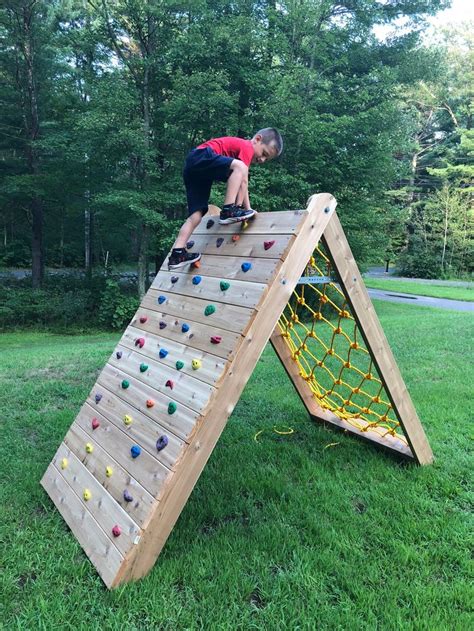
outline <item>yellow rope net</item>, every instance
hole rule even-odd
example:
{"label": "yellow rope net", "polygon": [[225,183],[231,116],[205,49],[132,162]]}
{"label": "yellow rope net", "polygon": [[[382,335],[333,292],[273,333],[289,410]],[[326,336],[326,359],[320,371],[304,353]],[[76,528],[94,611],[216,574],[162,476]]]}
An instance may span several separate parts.
{"label": "yellow rope net", "polygon": [[322,248],[317,247],[307,266],[303,276],[318,276],[317,282],[298,284],[278,323],[281,332],[290,349],[293,360],[297,362],[300,374],[308,384],[320,407],[331,411],[337,416],[362,432],[375,431],[382,437],[391,435],[407,443],[393,409],[369,352],[359,331],[343,292],[331,278],[331,263]]}

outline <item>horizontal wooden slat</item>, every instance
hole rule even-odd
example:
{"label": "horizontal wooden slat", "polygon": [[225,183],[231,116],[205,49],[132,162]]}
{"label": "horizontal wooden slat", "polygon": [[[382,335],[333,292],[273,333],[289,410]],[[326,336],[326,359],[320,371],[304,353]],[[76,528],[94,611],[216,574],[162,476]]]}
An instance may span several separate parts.
{"label": "horizontal wooden slat", "polygon": [[[281,235],[270,234],[263,236],[248,233],[241,233],[238,240],[232,240],[232,235],[221,234],[217,235],[195,234],[191,237],[194,245],[188,250],[192,252],[199,252],[205,255],[211,255],[223,257],[241,257],[245,260],[255,259],[257,261],[262,258],[277,259],[284,258],[294,242],[294,236],[289,234],[279,234]],[[271,248],[265,251],[264,241],[271,241],[275,241]],[[163,264],[161,271],[167,270],[167,258]],[[225,239],[222,243],[218,242],[218,239]],[[180,268],[188,270],[190,268]]]}
{"label": "horizontal wooden slat", "polygon": [[[204,315],[204,310],[209,301],[189,296],[184,300],[181,296],[160,290],[150,289],[143,300],[141,306],[132,322],[136,322],[141,316],[148,316],[147,309],[161,313],[165,313],[179,319],[181,324],[195,322],[208,325],[209,317]],[[219,303],[219,307],[211,317],[214,326],[241,334],[245,333],[254,310],[249,308]],[[161,305],[157,302],[159,294],[166,296],[166,302]]]}
{"label": "horizontal wooden slat", "polygon": [[[178,357],[184,364],[181,372],[195,376],[201,380],[211,385],[216,385],[223,375],[226,369],[227,364],[225,360],[212,354],[208,353],[202,351],[177,342],[171,339],[167,339],[166,343],[169,353],[166,357],[158,359],[160,362],[169,367],[176,369],[176,361]],[[118,347],[114,350],[114,354],[118,351],[123,350],[122,346],[131,349],[135,348],[135,340],[140,337],[144,337],[145,345],[139,352],[146,351],[153,348],[153,355],[157,356],[159,345],[164,341],[158,335],[129,326],[125,332]],[[199,359],[202,364],[198,371],[193,370],[191,365],[192,359]],[[148,353],[143,353],[144,359]]]}
{"label": "horizontal wooden slat", "polygon": [[207,276],[227,281],[231,284],[233,280],[239,280],[248,282],[267,283],[273,278],[277,268],[281,262],[281,258],[251,258],[252,267],[246,273],[242,269],[242,264],[249,261],[246,257],[228,256],[220,256],[204,254],[201,259],[201,263],[199,268],[191,268],[189,274],[196,275]]}
{"label": "horizontal wooden slat", "polygon": [[[92,396],[94,401],[95,392],[99,391],[102,395],[111,394],[117,396],[130,404],[130,412],[133,416],[134,408],[155,420],[177,436],[186,440],[192,431],[199,414],[181,404],[177,404],[177,410],[172,414],[168,414],[168,404],[175,400],[166,396],[115,368],[107,364],[100,374]],[[124,390],[121,385],[123,380],[128,380],[130,384],[129,388]],[[151,408],[146,405],[149,400],[155,402]],[[97,406],[100,412],[100,401]]]}
{"label": "horizontal wooden slat", "polygon": [[[290,233],[295,234],[307,213],[306,209],[293,211],[259,212],[253,219],[248,222],[248,227],[243,232],[248,232],[265,235],[268,233],[276,234],[283,233]],[[243,228],[242,224],[232,224],[220,225],[218,221],[218,217],[209,217],[205,215],[193,234],[241,233]],[[207,223],[210,218],[215,219],[213,227],[207,228]]]}
{"label": "horizontal wooden slat", "polygon": [[[235,280],[230,283],[230,287],[225,292],[220,289],[220,278],[203,276],[201,281],[198,285],[194,285],[192,281],[195,275],[188,273],[184,273],[160,271],[155,278],[153,282],[152,287],[161,293],[161,290],[182,296],[181,297],[184,302],[187,296],[207,300],[209,305],[219,302],[252,308],[256,306],[267,287],[265,284]],[[178,279],[176,283],[171,282],[174,278]],[[212,321],[212,316],[208,316],[211,323]]]}
{"label": "horizontal wooden slat", "polygon": [[40,482],[46,491],[87,555],[94,565],[105,584],[110,588],[116,576],[123,561],[123,557],[104,532],[78,497],[64,479],[58,469],[51,463]]}
{"label": "horizontal wooden slat", "polygon": [[[148,417],[135,410],[130,414],[130,405],[115,396],[105,396],[100,403],[100,413],[94,408],[95,404],[90,398],[86,401],[85,407],[88,411],[89,418],[97,417],[105,428],[110,423],[125,433],[132,442],[141,446],[168,468],[173,470],[178,462],[186,443]],[[156,446],[157,439],[165,434],[168,438],[168,446],[157,453]],[[130,417],[125,425],[125,415]]]}
{"label": "horizontal wooden slat", "polygon": [[[96,479],[66,444],[62,443],[53,459],[53,463],[76,494],[86,507],[102,529],[121,553],[125,555],[133,544],[141,534],[141,530],[137,525],[108,492]],[[115,525],[119,526],[121,530],[120,536],[114,537],[112,530]],[[83,496],[85,489],[90,490],[91,498],[86,501]],[[62,469],[61,464],[63,459],[67,459],[67,466]]]}
{"label": "horizontal wooden slat", "polygon": [[[181,320],[173,316],[169,316],[164,313],[149,311],[148,320],[143,324],[138,317],[134,317],[131,324],[136,328],[160,336],[157,344],[154,349],[145,345],[141,350],[145,354],[158,358],[160,349],[169,350],[166,341],[170,339],[182,344],[186,344],[191,349],[197,349],[225,359],[229,358],[241,336],[231,331],[216,326],[213,316],[220,311],[221,304],[215,303],[216,312],[208,317],[209,325],[194,322],[187,333],[182,333],[182,324],[188,320]],[[218,336],[222,339],[219,344],[213,344],[210,338],[214,336]],[[171,358],[174,364],[182,358],[175,356]],[[166,328],[160,329],[160,321],[165,324]],[[164,308],[166,310],[166,303],[162,303]]]}

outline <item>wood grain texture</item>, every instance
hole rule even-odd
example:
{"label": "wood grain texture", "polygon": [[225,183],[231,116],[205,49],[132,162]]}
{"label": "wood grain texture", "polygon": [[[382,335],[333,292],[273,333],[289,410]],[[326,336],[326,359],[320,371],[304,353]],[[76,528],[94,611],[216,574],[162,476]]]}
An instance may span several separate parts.
{"label": "wood grain texture", "polygon": [[208,216],[204,216],[201,222],[195,230],[194,235],[242,234],[242,233],[263,235],[266,240],[278,234],[296,234],[304,221],[306,210],[263,212],[258,213],[255,219],[248,222],[248,227],[244,230],[242,224],[234,224],[220,225],[217,219],[210,228],[207,228]]}

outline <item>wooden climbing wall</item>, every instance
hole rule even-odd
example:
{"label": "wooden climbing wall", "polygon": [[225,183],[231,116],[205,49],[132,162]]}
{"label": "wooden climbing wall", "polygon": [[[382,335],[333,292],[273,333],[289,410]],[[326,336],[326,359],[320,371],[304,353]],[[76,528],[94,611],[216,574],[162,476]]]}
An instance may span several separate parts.
{"label": "wooden climbing wall", "polygon": [[259,214],[244,231],[240,224],[220,226],[216,218],[205,217],[193,235],[193,250],[203,252],[200,268],[169,272],[164,264],[56,453],[41,483],[109,588],[143,576],[151,569],[214,447],[311,254],[335,210],[336,202],[330,194],[313,195],[306,211]]}

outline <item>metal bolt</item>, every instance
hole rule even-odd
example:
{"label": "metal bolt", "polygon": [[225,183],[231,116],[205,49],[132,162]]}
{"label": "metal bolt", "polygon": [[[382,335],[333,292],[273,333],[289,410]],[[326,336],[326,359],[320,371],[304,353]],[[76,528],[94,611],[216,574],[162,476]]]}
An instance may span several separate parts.
{"label": "metal bolt", "polygon": [[330,207],[326,207],[324,210],[324,213],[328,214],[330,211]]}

